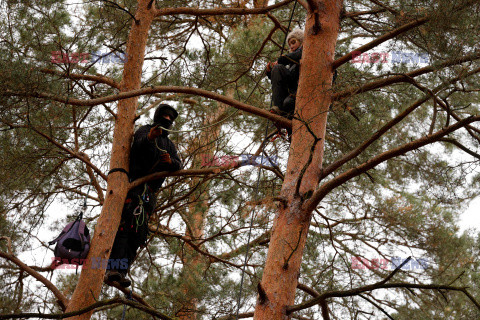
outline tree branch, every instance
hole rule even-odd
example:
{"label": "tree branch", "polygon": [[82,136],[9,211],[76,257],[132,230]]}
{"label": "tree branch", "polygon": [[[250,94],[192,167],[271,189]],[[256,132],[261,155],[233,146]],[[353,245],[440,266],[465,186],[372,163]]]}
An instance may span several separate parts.
{"label": "tree branch", "polygon": [[72,98],[59,97],[58,95],[41,92],[17,92],[9,90],[0,92],[0,96],[26,96],[56,101],[72,105],[85,106],[93,106],[105,103],[117,101],[139,96],[167,92],[190,94],[201,96],[218,101],[243,111],[260,116],[278,123],[286,128],[291,128],[291,121],[281,116],[272,113],[260,108],[255,107],[231,98],[209,91],[201,89],[189,87],[167,86],[154,86],[156,87],[143,88],[117,94],[94,99],[84,100]]}
{"label": "tree branch", "polygon": [[316,297],[320,296],[320,293],[315,290],[315,289],[303,284],[299,283],[297,283],[297,288],[309,294],[314,297]]}
{"label": "tree branch", "polygon": [[398,10],[396,10],[388,6],[377,0],[369,0],[372,2],[385,9],[386,10],[387,10],[393,14],[396,15],[398,14]]}
{"label": "tree branch", "polygon": [[264,14],[268,12],[286,5],[294,0],[285,0],[270,6],[258,8],[223,8],[203,9],[187,7],[171,8],[164,8],[156,10],[156,17],[168,15],[181,15],[179,14],[198,16],[206,16],[229,15],[245,15]]}
{"label": "tree branch", "polygon": [[52,314],[32,313],[10,314],[4,314],[0,315],[0,319],[10,319],[31,318],[35,317],[45,319],[61,319],[68,318],[73,316],[82,314],[96,309],[102,307],[106,306],[110,306],[114,307],[120,304],[127,305],[151,315],[159,318],[163,320],[174,320],[174,319],[152,308],[143,305],[134,301],[123,298],[118,297],[111,299],[102,301],[98,301],[89,306],[79,310],[73,312]]}
{"label": "tree branch", "polygon": [[249,312],[245,313],[241,313],[237,315],[239,316],[233,315],[229,315],[222,317],[221,317],[216,320],[233,320],[246,318],[250,318],[254,316],[254,312]]}
{"label": "tree branch", "polygon": [[119,10],[126,12],[133,20],[134,20],[137,25],[141,22],[140,21],[136,19],[136,17],[129,11],[118,4],[114,1],[106,0],[101,0],[99,1],[103,2],[114,5],[109,7],[120,9]]}
{"label": "tree branch", "polygon": [[346,13],[344,16],[346,18],[359,17],[357,16],[364,15],[381,13],[387,11],[387,9],[371,9],[373,10],[355,12]]}
{"label": "tree branch", "polygon": [[[57,287],[46,278],[25,264],[19,259],[11,253],[7,253],[0,251],[0,256],[10,261],[18,266],[22,270],[26,272],[32,276],[46,286],[54,295],[57,299],[57,301],[62,309],[65,310],[69,302],[67,298],[59,291]],[[1,317],[0,314],[0,319],[7,319]]]}
{"label": "tree branch", "polygon": [[343,98],[351,96],[355,94],[362,93],[387,86],[393,84],[403,82],[409,82],[409,78],[414,77],[439,70],[439,69],[475,60],[480,59],[480,52],[476,53],[459,58],[455,58],[435,65],[428,66],[409,72],[404,75],[398,75],[368,83],[360,87],[351,87],[341,92],[336,93],[332,95],[332,100],[337,101]]}
{"label": "tree branch", "polygon": [[[193,176],[213,174],[219,174],[219,173],[236,169],[240,167],[241,161],[237,161],[234,165],[229,164],[222,166],[209,167],[200,169],[187,169],[175,171],[167,171],[157,172],[135,180],[129,184],[129,189],[132,189],[149,181],[154,180],[161,178],[173,176]],[[261,165],[257,165],[265,169],[271,170],[275,173],[276,172],[269,167]]]}
{"label": "tree branch", "polygon": [[[99,201],[100,204],[103,205],[105,199],[103,191],[98,181],[98,180],[95,176],[91,167],[92,166],[86,165],[86,170],[89,177],[91,181],[91,183],[94,187],[97,193]],[[90,162],[91,162],[90,158],[87,154],[83,152],[79,152],[80,155]]]}
{"label": "tree branch", "polygon": [[287,314],[308,308],[318,304],[323,300],[328,298],[337,297],[344,297],[355,296],[365,292],[381,289],[399,288],[414,289],[439,290],[440,289],[444,290],[457,291],[464,293],[480,311],[480,305],[470,293],[463,287],[447,286],[449,285],[432,284],[426,285],[422,284],[402,283],[380,284],[376,283],[376,284],[369,285],[349,290],[341,291],[329,291],[324,293],[318,297],[299,305],[287,307]]}
{"label": "tree branch", "polygon": [[151,233],[156,234],[172,237],[179,239],[183,241],[189,245],[196,251],[205,256],[208,257],[211,262],[221,262],[223,263],[234,267],[240,269],[244,266],[238,265],[223,259],[211,254],[208,252],[202,249],[188,238],[182,235],[178,234],[168,231],[157,230],[157,226],[149,228]]}
{"label": "tree branch", "polygon": [[[324,169],[322,171],[319,181],[324,178],[347,162],[354,158],[364,151],[369,146],[378,139],[390,129],[399,123],[420,106],[427,101],[437,93],[445,88],[449,85],[461,79],[463,79],[480,72],[480,67],[465,74],[460,75],[439,86],[432,90],[423,97],[419,99],[387,123],[375,133],[371,137],[356,148],[338,160],[334,162]],[[461,120],[459,117],[457,121]]]}
{"label": "tree branch", "polygon": [[73,79],[78,80],[84,80],[93,81],[106,84],[114,88],[119,89],[121,89],[120,88],[119,84],[112,79],[108,77],[101,75],[90,75],[70,73],[52,69],[42,68],[39,72],[55,75],[57,75],[61,77]]}
{"label": "tree branch", "polygon": [[455,139],[443,138],[438,141],[446,142],[450,143],[456,146],[460,149],[474,157],[480,160],[480,154],[476,153],[469,149],[465,146],[456,140]]}
{"label": "tree branch", "polygon": [[64,146],[48,135],[42,132],[34,127],[30,125],[27,127],[31,129],[35,132],[46,139],[54,145],[60,149],[66,152],[72,156],[73,157],[78,159],[83,162],[92,169],[106,181],[107,177],[103,172],[87,159],[83,157],[82,153],[76,152],[75,152]]}
{"label": "tree branch", "polygon": [[389,319],[394,320],[396,320],[388,314],[382,307],[372,300],[361,294],[359,294],[359,296],[370,303],[378,309],[388,317]]}
{"label": "tree branch", "polygon": [[450,133],[455,131],[469,124],[480,120],[480,116],[472,116],[462,120],[448,127],[442,129],[431,135],[426,136],[405,144],[399,147],[392,149],[380,154],[364,163],[345,172],[332,179],[316,190],[308,202],[305,203],[304,208],[306,210],[314,210],[320,201],[331,191],[340,185],[361,174],[373,168],[379,164],[388,160],[437,141]]}
{"label": "tree branch", "polygon": [[401,34],[419,26],[424,24],[431,19],[428,17],[424,17],[406,24],[385,34],[370,42],[356,49],[349,53],[334,61],[332,65],[332,70],[334,70],[352,59],[354,53],[358,52],[363,53]]}
{"label": "tree branch", "polygon": [[[247,244],[245,244],[233,250],[222,254],[218,256],[218,257],[222,259],[226,259],[234,257],[239,255],[246,250]],[[268,231],[259,236],[255,239],[249,243],[250,248],[252,248],[257,245],[261,245],[267,243],[270,239],[270,231]]]}

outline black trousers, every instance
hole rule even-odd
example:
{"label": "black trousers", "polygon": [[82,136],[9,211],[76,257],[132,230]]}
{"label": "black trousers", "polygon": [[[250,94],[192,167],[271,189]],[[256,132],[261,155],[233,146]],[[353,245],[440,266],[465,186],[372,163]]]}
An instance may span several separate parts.
{"label": "black trousers", "polygon": [[272,69],[270,78],[272,86],[272,99],[273,105],[279,108],[285,117],[292,118],[294,112],[295,106],[295,97],[298,85],[297,79],[293,73],[282,64],[276,64]]}
{"label": "black trousers", "polygon": [[148,226],[148,220],[155,207],[155,201],[154,194],[147,185],[142,185],[129,191],[123,208],[121,222],[114,241],[107,269],[112,270],[117,270],[122,273],[126,274],[136,256],[137,251],[139,247],[145,244],[149,233]]}

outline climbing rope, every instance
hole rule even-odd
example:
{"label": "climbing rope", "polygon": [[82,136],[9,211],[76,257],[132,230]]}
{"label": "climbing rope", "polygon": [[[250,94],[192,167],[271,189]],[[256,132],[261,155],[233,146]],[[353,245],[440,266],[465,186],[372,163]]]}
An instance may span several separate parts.
{"label": "climbing rope", "polygon": [[[238,320],[241,303],[245,272],[248,260],[248,256],[250,248],[251,237],[253,226],[254,219],[256,211],[253,209],[253,214],[251,218],[250,223],[247,240],[247,244],[246,249],[244,262],[242,268],[242,272],[239,292],[237,302],[237,307],[235,319]],[[287,33],[284,39],[280,56],[283,55],[283,51],[285,47],[286,41],[287,36],[290,29],[291,24],[298,0],[295,0],[293,8],[290,17],[287,29]],[[262,172],[262,168],[263,167],[259,166],[256,185],[254,195],[255,193],[254,202],[258,201],[260,180]],[[265,138],[263,144],[267,138],[268,134],[268,130],[270,121],[267,118],[267,124],[265,130]],[[272,107],[272,99],[271,101],[270,107]],[[257,86],[253,89],[255,90]]]}
{"label": "climbing rope", "polygon": [[[136,232],[138,232],[138,227],[142,226],[145,221],[145,212],[144,203],[148,203],[150,200],[148,192],[148,188],[147,184],[144,184],[144,189],[141,195],[138,195],[139,205],[134,209],[133,213],[134,219],[135,217]],[[131,227],[133,228],[133,224]]]}
{"label": "climbing rope", "polygon": [[[82,207],[80,208],[78,213],[79,213],[77,218],[78,220],[82,220],[83,219],[83,215],[86,213],[87,207],[87,202],[88,196],[90,189],[90,184],[87,190],[87,192],[85,195]],[[78,263],[76,267],[76,272],[74,273],[78,274]]]}
{"label": "climbing rope", "polygon": [[[164,153],[168,153],[168,151],[164,149],[162,149],[158,146],[157,139],[154,139],[156,148],[160,151]],[[163,130],[167,130],[165,129],[161,127],[159,127]]]}
{"label": "climbing rope", "polygon": [[90,189],[90,185],[87,190],[87,193],[85,195],[82,208],[80,210],[80,219],[82,219],[84,214],[85,214],[87,207],[87,202],[88,196]]}
{"label": "climbing rope", "polygon": [[[126,299],[134,301],[133,296],[132,298],[133,292],[133,287],[132,290],[128,291],[125,295],[125,297]],[[128,305],[124,304],[122,315],[122,316],[121,320],[125,320],[125,318],[127,306]]]}

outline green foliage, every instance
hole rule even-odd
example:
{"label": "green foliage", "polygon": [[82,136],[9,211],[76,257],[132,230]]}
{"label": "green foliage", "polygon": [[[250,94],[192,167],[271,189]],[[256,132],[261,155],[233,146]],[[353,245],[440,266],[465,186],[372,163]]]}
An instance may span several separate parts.
{"label": "green foliage", "polygon": [[[108,172],[116,103],[74,107],[64,99],[90,99],[117,94],[118,89],[107,84],[70,75],[101,75],[121,83],[123,64],[52,62],[52,52],[61,50],[64,54],[102,52],[124,53],[136,7],[136,1],[101,1],[76,3],[44,0],[40,1],[7,1],[1,4],[0,83],[0,236],[10,236],[16,254],[22,256],[29,247],[39,247],[45,228],[61,228],[63,217],[45,209],[54,201],[74,207],[89,189],[88,220],[94,223],[101,205],[85,165],[75,157],[83,151],[102,173]],[[383,279],[393,270],[352,268],[352,257],[388,259],[411,256],[428,259],[428,269],[398,272],[393,281],[451,284],[471,287],[472,296],[478,297],[478,235],[460,234],[457,222],[466,202],[479,194],[478,158],[472,156],[478,148],[478,129],[470,128],[447,135],[471,151],[467,156],[452,140],[429,145],[392,158],[333,190],[315,210],[305,250],[299,281],[322,293],[328,290],[347,290]],[[157,211],[151,219],[153,233],[148,248],[140,252],[131,271],[136,292],[157,309],[172,316],[193,301],[200,320],[235,314],[240,285],[240,266],[244,264],[251,218],[253,226],[240,312],[253,310],[272,225],[279,203],[271,198],[279,195],[282,181],[274,172],[264,170],[257,189],[257,167],[249,166],[203,177],[171,177],[159,193]],[[266,16],[193,16],[185,15],[157,16],[150,31],[142,80],[142,86],[182,86],[205,89],[267,110],[270,102],[270,83],[263,73],[267,62],[277,60],[286,34],[278,29],[267,39],[275,23]],[[321,183],[456,122],[455,115],[463,118],[478,114],[478,74],[448,85],[448,81],[478,67],[477,59],[417,76],[370,91],[349,94],[334,102],[329,114],[323,168],[354,150],[424,95],[429,99]],[[336,53],[337,58],[398,27],[428,15],[430,21],[371,50],[378,52],[409,52],[428,55],[432,66],[479,51],[479,1],[391,1],[385,6],[361,0],[345,1],[346,14],[374,10],[378,12],[343,18]],[[179,148],[186,169],[203,167],[202,156],[224,157],[255,153],[265,137],[265,121],[203,97],[167,93],[139,97],[139,124],[150,123],[156,102],[174,103],[180,115],[174,128],[187,131],[169,135]],[[480,314],[466,297],[459,293],[401,289],[367,294],[397,319],[476,319]],[[0,313],[36,311],[38,304],[58,312],[54,298],[5,260],[0,271]],[[425,65],[386,62],[341,65],[333,91],[340,94],[395,75],[411,72]],[[369,312],[374,320],[385,316],[359,296],[328,300],[331,312],[341,319],[359,319]],[[279,156],[279,171],[285,172],[290,144],[277,139],[264,147],[265,154]],[[232,7],[232,2],[155,1],[158,8],[193,6],[201,8]],[[67,296],[73,292],[78,276],[61,274],[57,269],[52,280]],[[293,7],[293,3],[271,12],[286,28]],[[95,314],[95,318],[119,319],[122,315],[121,306]],[[298,5],[290,27],[304,25],[306,11]],[[150,319],[145,313],[128,308],[126,319]],[[316,307],[295,314],[312,319],[321,319]],[[295,302],[305,302],[312,297],[299,289]],[[118,291],[105,287],[101,299],[111,298]],[[92,173],[102,189],[107,185],[97,172]],[[0,241],[0,250],[6,251],[6,241]],[[430,99],[434,92],[438,101]]]}

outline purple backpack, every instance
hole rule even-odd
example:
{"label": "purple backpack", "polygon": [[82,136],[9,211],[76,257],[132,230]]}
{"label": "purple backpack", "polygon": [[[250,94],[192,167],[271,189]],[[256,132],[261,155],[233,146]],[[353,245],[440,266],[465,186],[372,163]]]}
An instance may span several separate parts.
{"label": "purple backpack", "polygon": [[[57,238],[49,242],[49,245],[56,243],[56,246],[54,250],[55,260],[61,259],[62,263],[68,262],[72,264],[82,264],[88,253],[90,246],[90,236],[89,231],[85,223],[82,219],[83,213],[80,213],[76,220],[68,224]],[[76,261],[72,262],[73,258]]]}

